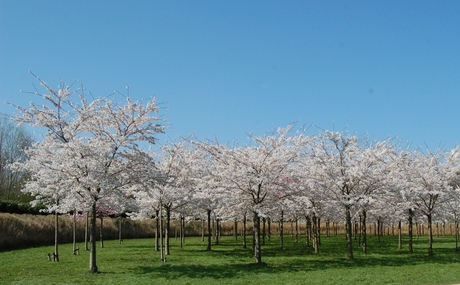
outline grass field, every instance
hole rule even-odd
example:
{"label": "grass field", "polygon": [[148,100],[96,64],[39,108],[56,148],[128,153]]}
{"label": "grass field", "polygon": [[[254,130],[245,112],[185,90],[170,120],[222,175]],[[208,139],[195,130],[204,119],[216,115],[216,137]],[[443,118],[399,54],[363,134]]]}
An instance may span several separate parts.
{"label": "grass field", "polygon": [[48,262],[47,252],[53,252],[53,247],[42,247],[11,251],[0,252],[0,284],[202,284],[365,284],[451,284],[460,283],[460,252],[455,251],[454,237],[436,237],[434,243],[434,258],[427,258],[426,237],[421,237],[414,242],[415,250],[413,254],[407,253],[407,245],[401,250],[397,250],[397,241],[395,237],[384,237],[380,243],[371,237],[369,244],[369,253],[364,255],[355,246],[355,260],[347,260],[344,236],[328,238],[323,236],[319,254],[314,254],[311,249],[306,247],[302,238],[297,244],[292,237],[285,237],[285,250],[279,250],[279,240],[275,237],[262,248],[264,265],[255,265],[250,248],[242,249],[241,239],[235,242],[232,237],[223,237],[219,245],[214,245],[211,252],[204,251],[207,245],[198,238],[187,238],[184,247],[180,249],[178,240],[171,239],[171,254],[165,263],[160,262],[159,252],[154,251],[152,239],[125,240],[121,246],[117,241],[105,241],[105,248],[98,248],[98,258],[99,274],[91,274],[88,269],[89,253],[83,250],[80,255],[72,255],[71,245],[60,245],[60,262]]}

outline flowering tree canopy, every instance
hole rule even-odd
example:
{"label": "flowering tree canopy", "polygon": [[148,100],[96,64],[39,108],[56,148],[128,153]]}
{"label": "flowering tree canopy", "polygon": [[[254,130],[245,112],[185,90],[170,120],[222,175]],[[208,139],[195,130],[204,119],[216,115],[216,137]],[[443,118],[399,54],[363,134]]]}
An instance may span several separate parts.
{"label": "flowering tree canopy", "polygon": [[30,159],[15,166],[30,173],[32,178],[23,191],[36,195],[37,199],[51,199],[57,210],[64,211],[83,205],[92,212],[92,223],[90,232],[91,248],[90,271],[97,272],[95,249],[95,223],[97,202],[103,199],[107,201],[124,195],[123,189],[132,182],[129,164],[140,142],[155,143],[157,134],[163,132],[164,127],[159,124],[160,119],[157,114],[159,109],[153,98],[145,104],[141,101],[133,101],[125,97],[122,103],[112,98],[101,98],[88,102],[83,88],[72,91],[71,87],[62,83],[57,91],[37,77],[47,93],[34,92],[44,100],[43,106],[31,102],[29,108],[17,107],[19,113],[15,120],[20,123],[24,123],[47,129],[43,140],[34,144],[28,153]]}

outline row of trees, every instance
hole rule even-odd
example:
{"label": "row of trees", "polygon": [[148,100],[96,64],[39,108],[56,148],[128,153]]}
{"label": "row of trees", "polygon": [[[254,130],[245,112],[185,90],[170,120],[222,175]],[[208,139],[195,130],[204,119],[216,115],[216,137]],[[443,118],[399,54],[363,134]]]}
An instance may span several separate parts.
{"label": "row of trees", "polygon": [[88,102],[83,87],[74,91],[63,83],[56,91],[38,78],[47,93],[33,92],[44,100],[44,105],[32,104],[29,108],[17,107],[20,113],[15,121],[46,128],[47,132],[42,141],[35,143],[27,152],[29,160],[12,164],[15,170],[28,172],[31,177],[23,191],[36,197],[36,202],[48,204],[48,211],[57,212],[82,211],[90,213],[90,270],[97,273],[95,228],[98,206],[104,205],[116,212],[130,212],[134,218],[160,218],[159,233],[165,232],[165,253],[162,245],[161,260],[168,252],[169,220],[176,214],[178,219],[187,216],[210,221],[212,215],[219,220],[243,220],[252,217],[254,232],[254,255],[257,263],[262,263],[261,221],[270,217],[273,222],[288,219],[324,220],[345,222],[347,231],[348,258],[353,259],[352,234],[352,219],[360,217],[363,224],[363,250],[366,250],[366,223],[369,219],[396,222],[407,220],[410,229],[413,219],[424,217],[429,227],[429,254],[432,255],[431,226],[434,219],[458,222],[460,206],[459,184],[460,148],[448,152],[424,153],[399,147],[390,140],[374,142],[342,132],[322,131],[314,135],[308,135],[305,129],[295,130],[292,125],[261,136],[250,136],[251,142],[248,146],[228,145],[184,139],[153,151],[149,146],[155,145],[157,136],[165,130],[158,115],[158,107],[154,100],[136,102],[124,97],[124,104],[115,100],[121,93]]}

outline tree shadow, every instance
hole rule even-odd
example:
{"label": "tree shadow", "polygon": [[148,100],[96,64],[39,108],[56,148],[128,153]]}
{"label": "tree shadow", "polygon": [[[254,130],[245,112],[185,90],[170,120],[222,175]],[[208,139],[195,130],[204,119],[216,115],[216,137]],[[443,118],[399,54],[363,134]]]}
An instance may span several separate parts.
{"label": "tree shadow", "polygon": [[320,248],[320,254],[314,254],[312,247],[306,247],[304,243],[287,244],[283,251],[276,245],[267,246],[262,248],[262,258],[267,263],[259,264],[249,262],[254,260],[250,246],[245,249],[234,244],[223,244],[216,246],[210,252],[196,248],[183,250],[186,256],[202,255],[205,251],[208,258],[205,264],[194,264],[179,262],[169,262],[161,264],[139,266],[130,269],[137,274],[147,274],[153,277],[164,278],[168,280],[173,280],[182,278],[199,279],[205,278],[219,280],[234,278],[243,278],[248,275],[289,273],[294,272],[312,272],[329,269],[373,268],[378,267],[401,267],[422,264],[434,264],[432,265],[460,263],[460,251],[456,251],[455,248],[435,248],[433,257],[428,257],[427,251],[420,247],[413,253],[409,253],[405,250],[398,250],[393,242],[389,241],[375,242],[370,245],[368,254],[362,253],[360,247],[355,248],[355,259],[349,260],[346,255],[346,246],[340,239],[337,243],[329,242],[328,246]]}

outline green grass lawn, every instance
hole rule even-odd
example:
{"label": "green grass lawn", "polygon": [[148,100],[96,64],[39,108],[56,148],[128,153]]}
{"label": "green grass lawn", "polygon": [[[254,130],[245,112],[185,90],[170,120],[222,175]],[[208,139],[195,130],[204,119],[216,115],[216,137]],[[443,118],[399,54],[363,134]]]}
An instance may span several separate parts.
{"label": "green grass lawn", "polygon": [[407,245],[401,250],[397,250],[397,237],[384,237],[380,243],[371,237],[369,243],[369,254],[363,255],[355,244],[355,260],[347,260],[345,240],[343,236],[327,238],[323,236],[319,254],[313,254],[312,249],[305,246],[304,237],[296,244],[291,236],[285,238],[285,250],[279,250],[279,240],[275,237],[262,248],[263,265],[255,266],[250,247],[243,249],[241,245],[241,238],[236,242],[230,237],[222,237],[220,245],[213,245],[213,250],[207,253],[205,243],[198,238],[187,238],[184,247],[180,249],[178,240],[172,239],[171,254],[165,263],[161,263],[159,253],[154,251],[154,239],[125,240],[121,246],[117,241],[105,241],[105,248],[97,248],[99,274],[91,274],[88,267],[89,253],[83,250],[79,256],[72,255],[71,245],[60,245],[60,262],[48,262],[47,252],[53,252],[53,247],[43,247],[12,251],[0,252],[0,284],[393,284],[451,284],[460,283],[460,252],[455,251],[454,237],[436,237],[434,243],[434,257],[427,258],[426,237],[421,237],[414,243],[415,251],[412,255],[407,252]]}

